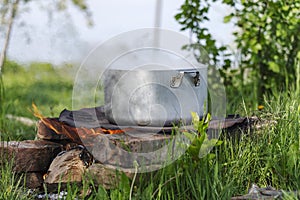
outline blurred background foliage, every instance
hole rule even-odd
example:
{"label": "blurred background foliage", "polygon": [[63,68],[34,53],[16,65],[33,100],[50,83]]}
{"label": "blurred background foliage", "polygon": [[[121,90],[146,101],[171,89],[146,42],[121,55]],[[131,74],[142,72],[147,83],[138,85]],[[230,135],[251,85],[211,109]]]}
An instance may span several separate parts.
{"label": "blurred background foliage", "polygon": [[[181,30],[188,30],[195,42],[188,45],[195,50],[195,44],[202,46],[209,52],[212,65],[217,65],[221,67],[220,71],[226,85],[235,87],[240,91],[244,91],[248,88],[247,95],[251,95],[259,103],[263,103],[263,95],[270,95],[275,90],[281,91],[289,89],[295,89],[295,84],[299,73],[297,61],[300,59],[300,19],[299,15],[300,5],[300,0],[289,1],[281,0],[263,0],[259,1],[247,0],[186,0],[175,17],[182,27]],[[230,47],[218,44],[209,31],[204,25],[205,22],[209,21],[208,14],[212,4],[217,1],[227,5],[231,8],[232,12],[224,18],[224,23],[233,22],[237,30],[233,33],[235,37],[235,45],[238,51],[232,51]],[[238,62],[238,66],[232,67]]]}

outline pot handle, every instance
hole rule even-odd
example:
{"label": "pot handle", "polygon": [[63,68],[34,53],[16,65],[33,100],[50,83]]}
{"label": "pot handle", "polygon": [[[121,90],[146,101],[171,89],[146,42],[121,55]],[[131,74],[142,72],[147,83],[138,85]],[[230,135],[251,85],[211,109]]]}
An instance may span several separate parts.
{"label": "pot handle", "polygon": [[178,88],[181,85],[182,81],[183,78],[185,73],[193,73],[196,75],[193,78],[193,82],[195,86],[196,87],[200,86],[200,75],[199,71],[192,70],[190,71],[179,71],[177,75],[172,77],[171,80],[170,87],[174,88]]}

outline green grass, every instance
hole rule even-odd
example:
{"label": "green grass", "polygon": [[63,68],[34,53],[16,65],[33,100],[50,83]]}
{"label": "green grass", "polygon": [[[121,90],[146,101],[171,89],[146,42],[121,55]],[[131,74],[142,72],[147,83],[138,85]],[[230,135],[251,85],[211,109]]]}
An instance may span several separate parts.
{"label": "green grass", "polygon": [[[117,190],[105,190],[101,187],[96,187],[92,181],[85,182],[83,188],[91,187],[92,193],[87,199],[132,199],[229,199],[233,196],[246,193],[251,184],[255,183],[261,187],[269,185],[287,191],[298,191],[300,187],[300,99],[294,90],[279,92],[274,91],[273,95],[265,98],[263,111],[256,110],[257,104],[248,93],[252,91],[250,86],[247,90],[239,89],[240,95],[236,95],[235,88],[228,88],[229,101],[228,113],[238,113],[245,116],[254,114],[263,119],[276,120],[276,125],[269,125],[263,129],[255,132],[250,135],[245,133],[239,139],[222,137],[222,144],[214,148],[209,156],[199,159],[187,153],[172,164],[158,171],[148,174],[142,174],[137,181],[132,184],[126,177],[123,177]],[[65,67],[57,70],[47,64],[35,64],[24,69],[16,67],[16,71],[8,70],[4,73],[3,80],[5,88],[5,96],[0,92],[1,106],[0,131],[2,140],[9,139],[13,140],[24,139],[33,139],[35,132],[35,127],[27,127],[15,122],[5,119],[4,115],[8,113],[35,119],[30,111],[32,101],[36,104],[45,116],[57,116],[63,108],[71,108],[72,78],[66,78],[65,74],[72,69]],[[1,166],[0,199],[29,199],[30,197],[20,184],[8,165]],[[67,199],[74,199],[82,188],[70,185],[67,189],[69,193]],[[293,195],[287,193],[286,199],[296,199]]]}
{"label": "green grass", "polygon": [[24,68],[9,71],[9,65],[3,75],[3,80],[5,88],[5,102],[8,109],[7,112],[12,112],[16,115],[32,118],[34,118],[31,111],[31,104],[34,103],[38,106],[42,113],[48,116],[57,116],[63,108],[68,107],[70,110],[72,101],[72,94],[73,80],[70,73],[72,73],[72,68],[65,66],[64,68],[56,69],[51,65],[46,63],[34,63]]}
{"label": "green grass", "polygon": [[7,159],[2,157],[2,159],[0,162],[0,199],[3,200],[13,200],[18,199],[22,200],[29,199],[33,199],[30,195],[30,191],[23,187],[22,185],[24,184],[24,180],[23,176],[18,175],[11,170],[12,168],[12,162],[8,162],[4,160]]}
{"label": "green grass", "polygon": [[13,62],[7,62],[4,68],[5,70],[2,77],[1,88],[5,87],[5,91],[1,98],[2,120],[3,125],[1,126],[2,138],[13,140],[34,139],[36,131],[34,127],[29,127],[13,120],[9,120],[5,118],[5,114],[11,114],[15,116],[21,116],[36,120],[32,111],[32,103],[37,105],[43,115],[50,117],[57,117],[61,111],[65,108],[71,109],[72,101],[72,86],[73,82],[72,77],[73,69],[69,66],[65,66],[55,69],[52,65],[45,63],[33,63],[28,66],[23,67]]}

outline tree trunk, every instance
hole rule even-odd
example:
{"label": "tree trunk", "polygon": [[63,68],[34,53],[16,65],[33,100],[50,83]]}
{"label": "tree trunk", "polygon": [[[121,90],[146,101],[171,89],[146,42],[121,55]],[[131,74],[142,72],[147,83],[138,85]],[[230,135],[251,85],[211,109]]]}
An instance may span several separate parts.
{"label": "tree trunk", "polygon": [[6,34],[2,51],[0,55],[0,74],[2,73],[2,69],[6,58],[7,51],[9,44],[12,28],[14,21],[18,8],[18,7],[20,0],[14,0],[16,1],[12,4],[10,16],[8,20],[8,26]]}

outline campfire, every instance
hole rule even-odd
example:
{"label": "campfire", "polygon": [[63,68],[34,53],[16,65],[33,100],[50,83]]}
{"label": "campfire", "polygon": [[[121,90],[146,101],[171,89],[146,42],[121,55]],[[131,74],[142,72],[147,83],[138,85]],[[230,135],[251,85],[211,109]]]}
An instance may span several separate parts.
{"label": "campfire", "polygon": [[54,132],[59,135],[62,135],[69,139],[73,142],[79,144],[83,144],[80,138],[92,138],[97,136],[100,134],[121,134],[130,129],[123,129],[125,130],[119,129],[114,129],[116,130],[99,127],[97,128],[90,128],[90,129],[83,127],[78,128],[67,125],[66,124],[55,119],[41,117],[40,120],[48,129]]}
{"label": "campfire", "polygon": [[59,135],[62,135],[71,140],[72,142],[83,145],[81,138],[91,138],[95,137],[100,134],[120,134],[124,133],[127,129],[121,130],[123,129],[110,129],[102,127],[88,128],[82,127],[78,127],[80,128],[70,126],[65,123],[58,120],[44,117],[39,111],[35,104],[31,105],[33,106],[34,116],[40,119],[41,123],[42,123],[50,130],[54,132]]}
{"label": "campfire", "polygon": [[[163,147],[167,141],[171,141],[172,137],[171,133],[173,127],[163,127],[159,129],[155,127],[137,127],[133,126],[119,127],[109,122],[105,117],[102,107],[73,111],[63,110],[58,118],[52,118],[44,117],[39,111],[37,107],[33,104],[33,111],[35,116],[39,118],[37,134],[37,140],[33,140],[16,142],[12,141],[8,142],[2,142],[0,156],[2,160],[6,159],[14,159],[14,163],[13,170],[19,174],[25,174],[26,182],[26,186],[30,188],[38,188],[42,189],[44,184],[55,189],[58,183],[76,182],[80,183],[83,180],[84,174],[91,174],[95,182],[106,188],[113,188],[117,186],[118,178],[115,172],[118,166],[124,167],[129,162],[133,162],[132,158],[128,158],[128,152],[153,152]],[[258,120],[254,118],[236,118],[234,119],[226,119],[221,128],[234,132],[242,127],[248,128],[257,122]],[[97,123],[89,123],[85,126],[76,127],[73,117],[74,113],[85,115],[92,110],[96,110],[97,118]],[[94,157],[93,152],[89,152],[89,147],[93,146],[96,141],[98,142],[97,152],[105,152],[106,161],[98,160]],[[144,160],[151,164],[156,162],[153,158],[144,156]],[[211,120],[210,129],[215,129],[219,123]],[[129,171],[124,173],[130,178],[133,176],[133,172]],[[147,137],[142,137],[134,136],[143,133],[148,134]],[[79,121],[78,125],[84,125],[84,121]],[[100,136],[101,140],[96,140]]]}

